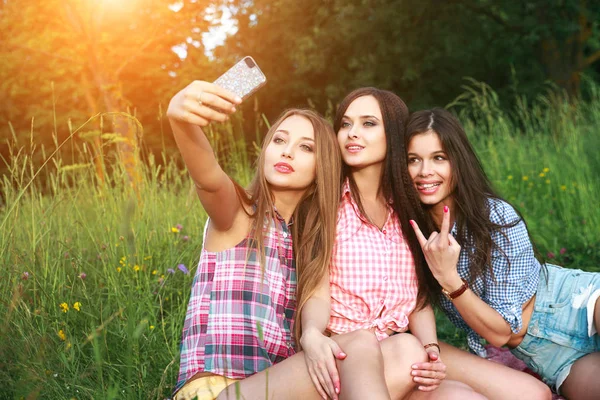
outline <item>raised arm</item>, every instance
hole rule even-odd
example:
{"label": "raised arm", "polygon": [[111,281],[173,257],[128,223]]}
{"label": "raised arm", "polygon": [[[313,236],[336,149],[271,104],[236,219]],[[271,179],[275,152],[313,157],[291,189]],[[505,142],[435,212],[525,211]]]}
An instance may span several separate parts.
{"label": "raised arm", "polygon": [[[490,295],[487,303],[470,290],[467,290],[452,302],[464,320],[474,331],[493,345],[501,346],[507,343],[513,333],[519,332],[521,325],[521,317],[523,301],[521,298],[523,282],[527,281],[526,268],[509,268],[509,264],[513,266],[527,262],[533,255],[532,251],[528,250],[527,243],[515,240],[511,243],[504,243],[500,244],[508,259],[504,257],[495,257],[492,266],[495,279],[494,286],[502,289],[487,288]],[[439,234],[435,233],[428,240],[424,237],[415,222],[413,225],[422,247],[429,266],[434,276],[445,290],[450,293],[461,287],[463,283],[457,271],[457,265],[460,252],[460,246],[449,232],[449,211],[445,210],[442,226]],[[512,236],[525,227],[522,222],[513,227],[508,229],[507,236]],[[500,293],[494,296],[496,292]]]}
{"label": "raised arm", "polygon": [[240,104],[242,100],[234,94],[212,83],[201,81],[194,81],[171,99],[167,112],[176,142],[189,172],[195,184],[198,195],[203,206],[210,218],[215,229],[222,231],[228,230],[233,223],[235,217],[242,207],[238,199],[233,182],[225,173],[219,165],[208,140],[202,129],[212,122],[223,122],[229,119],[228,115],[235,112],[235,105]]}

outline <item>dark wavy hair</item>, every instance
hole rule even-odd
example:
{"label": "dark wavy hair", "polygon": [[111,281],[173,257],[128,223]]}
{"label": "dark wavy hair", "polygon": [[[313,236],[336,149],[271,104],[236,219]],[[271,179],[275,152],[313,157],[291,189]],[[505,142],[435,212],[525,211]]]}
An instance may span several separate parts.
{"label": "dark wavy hair", "polygon": [[[420,245],[409,221],[414,220],[421,226],[428,228],[431,223],[421,206],[419,198],[412,188],[412,181],[408,172],[405,133],[406,124],[409,117],[409,112],[408,108],[402,99],[392,92],[370,87],[364,87],[353,91],[345,97],[338,107],[334,121],[334,129],[336,133],[340,130],[343,117],[348,107],[355,99],[365,96],[373,96],[380,106],[386,137],[386,156],[379,188],[385,198],[392,201],[392,207],[400,223],[403,235],[407,242],[414,258],[419,288],[417,303],[418,307],[422,308],[429,303],[437,303],[437,295],[436,285],[439,286],[426,264]],[[358,195],[358,189],[350,173],[350,168],[344,164],[342,180],[348,179],[351,191],[361,212],[366,215]]]}
{"label": "dark wavy hair", "polygon": [[[515,221],[509,221],[505,224],[497,224],[490,221],[490,211],[489,198],[495,199],[507,202],[496,193],[459,120],[450,112],[440,107],[427,110],[414,112],[409,119],[405,139],[406,149],[413,137],[431,131],[437,134],[451,165],[451,181],[454,186],[453,192],[454,202],[454,215],[457,226],[457,241],[462,247],[467,246],[474,250],[468,252],[471,284],[486,271],[493,277],[492,262],[492,252],[497,249],[503,256],[507,257],[501,248],[497,248],[492,238],[494,234],[499,233],[505,236],[503,229],[513,227],[522,221],[526,223],[518,210],[513,206],[518,216]],[[433,220],[430,213],[432,206],[423,206],[429,217],[429,226],[433,225]],[[538,259],[543,263],[542,259],[534,246]],[[417,192],[412,185],[412,191]]]}

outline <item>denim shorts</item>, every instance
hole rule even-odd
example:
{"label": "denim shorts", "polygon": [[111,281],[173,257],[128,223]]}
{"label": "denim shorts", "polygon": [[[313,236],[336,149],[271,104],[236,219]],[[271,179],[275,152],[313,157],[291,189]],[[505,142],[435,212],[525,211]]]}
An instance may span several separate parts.
{"label": "denim shorts", "polygon": [[576,360],[586,355],[600,350],[600,339],[598,334],[589,335],[588,305],[593,307],[592,295],[600,289],[600,273],[595,273],[563,268],[547,264],[547,274],[542,270],[537,290],[533,313],[523,340],[519,346],[511,350],[514,355],[523,361],[529,368],[542,377],[543,381],[557,392],[569,374],[572,366]]}

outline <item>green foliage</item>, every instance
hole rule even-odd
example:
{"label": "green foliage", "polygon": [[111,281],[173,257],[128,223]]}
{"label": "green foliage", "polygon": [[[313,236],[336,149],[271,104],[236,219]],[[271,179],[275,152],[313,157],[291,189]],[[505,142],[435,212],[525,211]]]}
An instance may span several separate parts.
{"label": "green foliage", "polygon": [[[138,199],[127,178],[126,171],[107,147],[107,182],[101,186],[92,167],[94,155],[87,145],[73,148],[73,162],[59,158],[48,159],[46,179],[39,179],[40,164],[32,158],[36,137],[34,132],[31,145],[13,148],[8,160],[10,172],[0,183],[6,202],[0,210],[0,263],[4,266],[0,289],[3,306],[0,310],[0,379],[4,398],[162,398],[168,397],[177,378],[179,342],[193,276],[202,243],[201,234],[206,218],[187,173],[166,154],[159,165],[151,155],[144,166]],[[595,153],[600,144],[595,130],[600,122],[600,90],[591,85],[592,102],[570,102],[549,93],[530,104],[519,100],[512,112],[501,111],[498,95],[482,84],[473,81],[455,106],[491,178],[499,191],[522,211],[543,254],[554,253],[557,261],[571,267],[600,272],[599,211],[595,206],[600,195],[600,161]],[[209,130],[208,135],[224,168],[242,184],[247,184],[252,173],[253,148],[244,144],[240,120]],[[464,347],[464,335],[438,315],[439,339]],[[103,134],[85,125],[73,132],[89,138]],[[190,276],[177,268],[181,263],[190,268]],[[102,140],[114,139],[108,131]]]}

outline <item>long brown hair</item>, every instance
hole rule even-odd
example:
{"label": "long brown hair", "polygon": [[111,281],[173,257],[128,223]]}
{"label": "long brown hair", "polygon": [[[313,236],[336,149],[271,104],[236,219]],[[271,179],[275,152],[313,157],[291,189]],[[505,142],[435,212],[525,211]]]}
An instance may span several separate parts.
{"label": "long brown hair", "polygon": [[[497,247],[492,238],[496,232],[503,234],[502,229],[512,227],[525,220],[517,209],[518,218],[503,225],[490,222],[490,208],[488,199],[492,198],[506,202],[495,191],[461,124],[457,118],[447,110],[440,108],[429,109],[412,113],[407,127],[406,142],[406,148],[414,136],[431,131],[437,134],[451,165],[451,181],[454,188],[452,194],[454,201],[454,215],[457,227],[457,241],[463,248],[467,246],[473,250],[468,252],[471,284],[487,271],[493,278],[492,259],[493,250],[497,250],[506,257],[502,249]],[[431,213],[432,206],[424,205],[424,209],[428,212],[431,224],[433,224]],[[411,185],[412,190],[416,193],[415,188]],[[427,235],[431,232],[423,232]]]}
{"label": "long brown hair", "polygon": [[[435,303],[438,297],[429,289],[437,283],[426,263],[419,243],[409,221],[414,220],[421,226],[426,226],[429,222],[421,206],[418,196],[412,189],[412,182],[408,172],[405,142],[405,129],[409,116],[408,108],[402,99],[392,92],[370,87],[356,89],[346,96],[340,104],[337,110],[334,121],[334,131],[339,132],[344,114],[351,103],[359,97],[372,96],[377,100],[381,111],[386,137],[386,157],[380,182],[379,189],[384,198],[392,201],[392,207],[400,223],[403,236],[407,240],[414,259],[419,288],[417,303],[420,308],[429,303]],[[349,179],[351,193],[361,212],[365,215],[356,184],[352,177],[349,166],[343,165],[343,179]]]}
{"label": "long brown hair", "polygon": [[[243,202],[249,205],[255,205],[252,224],[252,238],[262,263],[264,258],[264,233],[262,227],[264,215],[270,222],[279,223],[274,214],[274,199],[264,173],[265,151],[279,125],[290,116],[300,116],[305,118],[312,124],[314,132],[316,167],[316,176],[313,183],[306,192],[293,213],[292,234],[298,282],[297,296],[296,319],[300,316],[307,299],[311,297],[323,278],[328,272],[335,239],[338,206],[341,189],[340,181],[341,167],[341,154],[331,124],[316,112],[304,109],[291,109],[284,112],[273,124],[265,137],[257,161],[257,172],[247,191],[236,185],[238,194]],[[296,320],[295,327],[296,338],[300,338],[301,322]]]}

